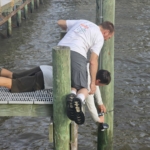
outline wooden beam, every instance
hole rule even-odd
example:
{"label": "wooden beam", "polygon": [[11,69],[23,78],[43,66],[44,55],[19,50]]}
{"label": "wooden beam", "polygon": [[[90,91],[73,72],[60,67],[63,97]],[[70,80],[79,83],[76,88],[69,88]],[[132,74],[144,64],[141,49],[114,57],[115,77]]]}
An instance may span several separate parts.
{"label": "wooden beam", "polygon": [[34,105],[24,104],[21,105],[17,104],[1,104],[0,107],[0,116],[28,116],[35,117],[39,116],[48,117],[52,116],[53,106],[49,104],[44,105],[43,103],[43,105],[33,104]]}
{"label": "wooden beam", "polygon": [[26,2],[21,5],[15,10],[8,15],[9,16],[4,17],[2,21],[0,21],[0,25],[4,24],[7,20],[18,12],[18,10],[22,10],[20,9],[25,8],[23,7],[31,2],[31,0],[26,0]]}

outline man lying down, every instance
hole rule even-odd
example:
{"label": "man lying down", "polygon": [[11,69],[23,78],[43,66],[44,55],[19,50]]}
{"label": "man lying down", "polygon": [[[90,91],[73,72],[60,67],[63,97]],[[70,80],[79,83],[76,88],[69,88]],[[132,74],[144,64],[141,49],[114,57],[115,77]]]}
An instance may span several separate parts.
{"label": "man lying down", "polygon": [[[24,71],[20,73],[14,73],[6,69],[2,68],[0,68],[0,86],[8,88],[12,93],[29,92],[45,89],[51,89],[53,86],[53,67],[48,65],[42,65],[32,69]],[[97,73],[95,84],[96,86],[96,91],[94,95],[89,95],[85,101],[89,110],[94,121],[98,123],[101,123],[103,127],[101,128],[108,128],[108,126],[107,124],[103,124],[104,122],[104,116],[100,116],[99,117],[98,112],[106,112],[106,109],[104,105],[103,104],[99,88],[98,86],[102,86],[107,85],[109,84],[111,80],[110,73],[106,70],[99,70]],[[89,64],[87,65],[88,79],[88,86],[90,82],[89,68]],[[98,107],[98,111],[97,111],[94,100],[94,96]]]}

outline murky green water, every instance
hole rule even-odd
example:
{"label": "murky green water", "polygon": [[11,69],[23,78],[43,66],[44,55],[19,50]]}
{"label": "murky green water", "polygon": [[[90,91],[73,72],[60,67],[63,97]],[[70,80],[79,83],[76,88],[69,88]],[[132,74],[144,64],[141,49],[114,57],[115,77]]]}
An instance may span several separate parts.
{"label": "murky green water", "polygon": [[[115,45],[115,110],[114,133],[114,150],[119,150],[123,145],[128,144],[134,150],[150,150],[150,130],[149,132],[150,124],[150,100],[149,102],[150,82],[149,78],[150,70],[150,50],[150,6],[150,2],[147,0],[125,0],[116,0],[116,22]],[[58,0],[45,0],[45,4],[35,11],[34,15],[29,13],[29,18],[27,21],[23,20],[22,28],[13,28],[13,37],[8,39],[0,39],[0,66],[10,69],[13,71],[18,71],[24,69],[28,69],[41,64],[52,64],[51,52],[52,48],[56,45],[59,40],[60,30],[56,24],[57,19],[87,19],[95,22],[95,1],[91,0]],[[9,118],[0,118],[0,150],[48,150],[53,149],[53,145],[48,142],[48,129],[50,118],[45,118],[15,117],[11,117]],[[87,112],[86,119],[86,123],[79,128],[79,150],[96,150],[96,130],[97,128]]]}

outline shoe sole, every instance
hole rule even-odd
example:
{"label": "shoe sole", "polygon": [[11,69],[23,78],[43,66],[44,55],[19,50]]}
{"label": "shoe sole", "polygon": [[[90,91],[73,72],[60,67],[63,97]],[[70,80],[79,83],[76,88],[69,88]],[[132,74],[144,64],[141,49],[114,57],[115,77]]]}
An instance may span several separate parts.
{"label": "shoe sole", "polygon": [[84,113],[82,111],[82,103],[80,99],[79,98],[75,98],[73,99],[74,111],[74,120],[76,123],[76,124],[80,125],[84,123],[85,119]]}
{"label": "shoe sole", "polygon": [[66,109],[67,111],[67,115],[70,120],[74,121],[75,116],[74,115],[75,110],[73,104],[73,99],[74,99],[76,95],[71,93],[72,94],[67,95],[66,100],[66,105],[67,109]]}

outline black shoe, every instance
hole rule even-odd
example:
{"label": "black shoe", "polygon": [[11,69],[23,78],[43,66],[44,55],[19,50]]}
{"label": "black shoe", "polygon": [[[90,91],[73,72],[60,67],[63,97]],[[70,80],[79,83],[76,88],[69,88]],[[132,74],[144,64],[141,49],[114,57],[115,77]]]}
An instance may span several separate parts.
{"label": "black shoe", "polygon": [[80,99],[78,98],[74,98],[73,101],[74,111],[75,109],[74,116],[74,120],[76,124],[80,125],[84,123],[85,122],[85,118],[84,114],[82,110],[82,103]]}
{"label": "black shoe", "polygon": [[102,131],[103,131],[109,128],[109,125],[106,123],[100,123],[99,126],[101,130]]}
{"label": "black shoe", "polygon": [[67,109],[66,107],[67,113],[67,115],[69,119],[74,121],[74,116],[75,108],[74,110],[73,99],[77,96],[75,94],[71,93],[68,95],[67,94],[66,101],[66,105]]}

